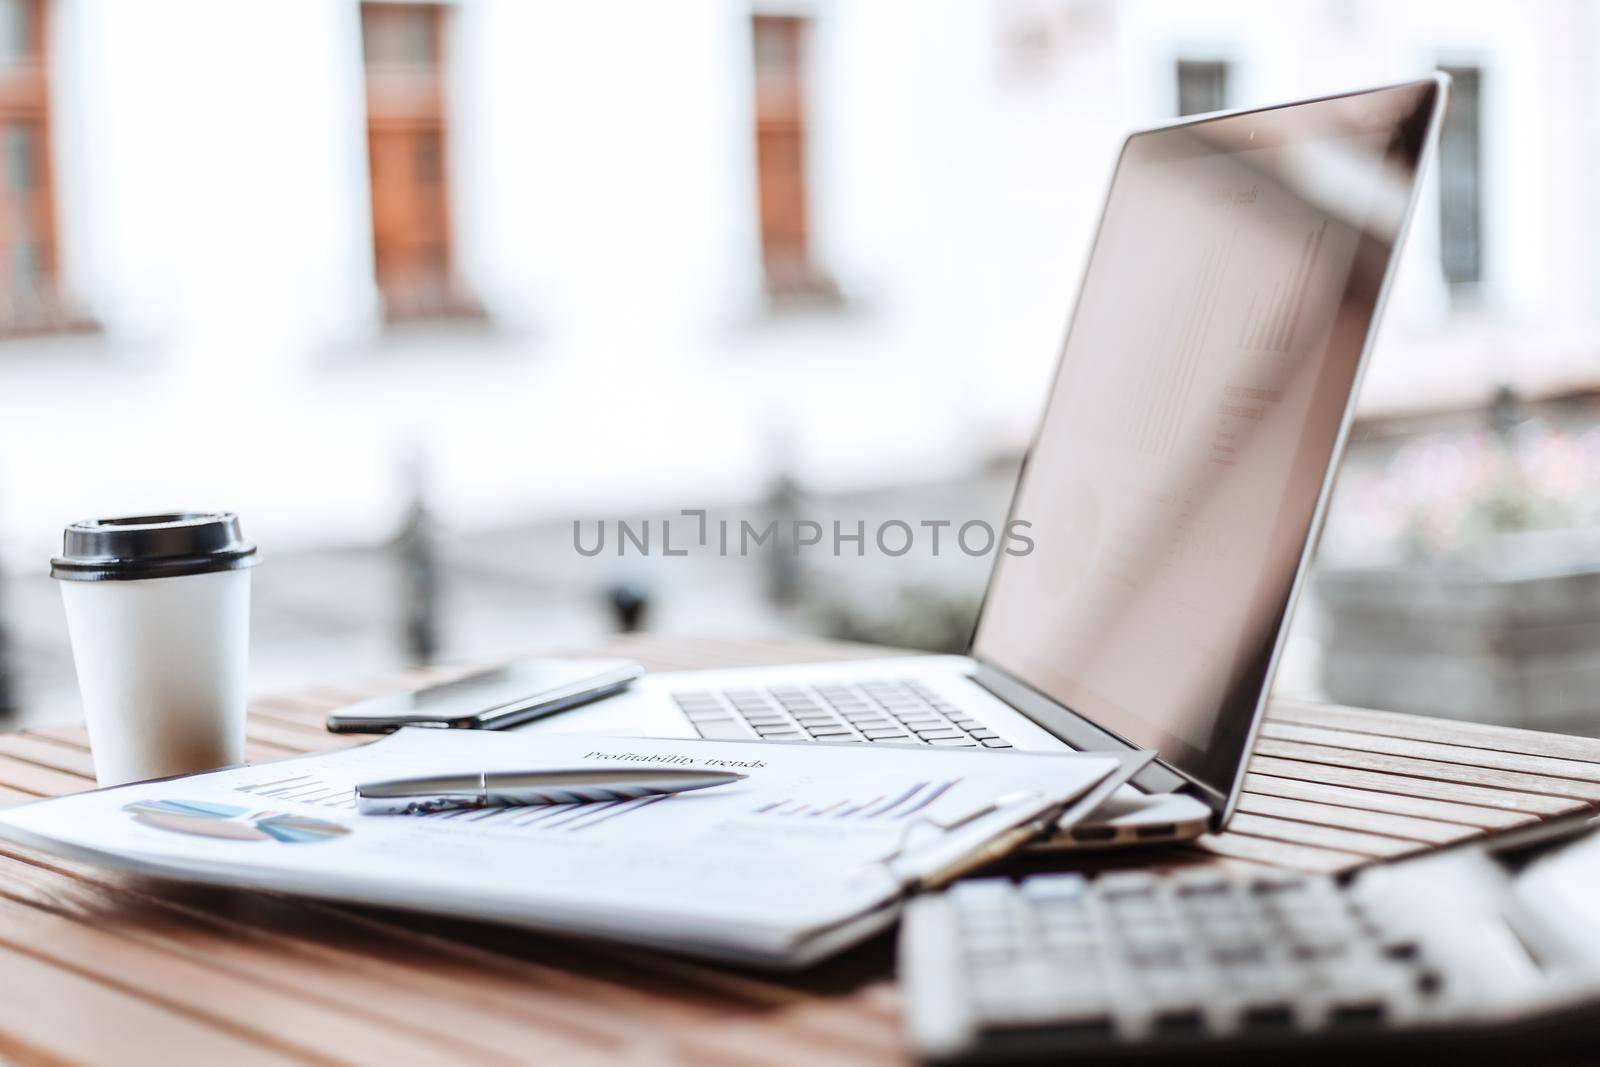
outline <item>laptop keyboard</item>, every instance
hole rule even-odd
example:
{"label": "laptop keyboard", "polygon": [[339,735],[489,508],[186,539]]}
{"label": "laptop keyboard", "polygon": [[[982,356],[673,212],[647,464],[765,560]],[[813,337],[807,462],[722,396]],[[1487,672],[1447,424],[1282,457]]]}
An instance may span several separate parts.
{"label": "laptop keyboard", "polygon": [[871,680],[859,682],[837,682],[674,692],[672,697],[703,739],[750,739],[860,743],[924,744],[929,746],[1004,749],[1014,747],[1005,738],[925,685],[915,680]]}

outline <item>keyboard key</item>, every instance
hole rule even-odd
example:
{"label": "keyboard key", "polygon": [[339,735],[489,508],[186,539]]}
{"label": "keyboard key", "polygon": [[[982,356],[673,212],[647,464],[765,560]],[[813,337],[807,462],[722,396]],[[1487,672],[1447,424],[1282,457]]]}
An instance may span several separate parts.
{"label": "keyboard key", "polygon": [[1241,1015],[1241,1023],[1245,1030],[1255,1033],[1269,1032],[1274,1033],[1288,1032],[1294,1029],[1294,1014],[1292,1005],[1285,1001],[1270,1001],[1248,1007]]}
{"label": "keyboard key", "polygon": [[992,731],[987,729],[980,728],[967,731],[976,740],[984,741],[993,739],[997,739],[999,735]]}
{"label": "keyboard key", "polygon": [[937,727],[933,728],[913,728],[913,732],[925,740],[946,739],[966,739],[961,733],[947,727]]}
{"label": "keyboard key", "polygon": [[908,731],[891,727],[872,728],[863,726],[860,732],[870,740],[894,737],[904,738],[908,736]]}
{"label": "keyboard key", "polygon": [[812,737],[820,739],[831,738],[854,737],[852,731],[842,728],[824,727],[822,728],[812,728],[808,730]]}
{"label": "keyboard key", "polygon": [[1096,892],[1108,899],[1149,898],[1154,895],[1161,883],[1157,875],[1143,871],[1118,871],[1103,875],[1095,883]]}
{"label": "keyboard key", "polygon": [[983,747],[997,749],[1005,749],[1014,747],[1008,742],[996,738],[994,739],[986,739],[981,742]]}
{"label": "keyboard key", "polygon": [[978,743],[960,736],[947,738],[923,738],[924,743],[941,747],[962,747],[973,748],[978,747]]}
{"label": "keyboard key", "polygon": [[1205,1014],[1198,1008],[1179,1008],[1159,1012],[1154,1020],[1155,1031],[1162,1037],[1194,1039],[1205,1034]]}
{"label": "keyboard key", "polygon": [[1066,900],[1078,901],[1084,897],[1089,887],[1087,879],[1078,874],[1039,875],[1028,879],[1022,883],[1021,890],[1025,897],[1031,900],[1056,902]]}
{"label": "keyboard key", "polygon": [[1227,893],[1232,885],[1225,876],[1201,872],[1179,872],[1173,876],[1176,895],[1184,898],[1206,896],[1214,897]]}
{"label": "keyboard key", "polygon": [[862,719],[851,718],[847,717],[847,721],[863,731],[872,730],[892,730],[896,732],[906,732],[905,728],[891,720],[878,718]]}
{"label": "keyboard key", "polygon": [[970,909],[1003,907],[1007,913],[1017,894],[1016,888],[1009,879],[990,877],[965,880],[956,883],[949,892],[950,899],[961,907],[964,915]]}

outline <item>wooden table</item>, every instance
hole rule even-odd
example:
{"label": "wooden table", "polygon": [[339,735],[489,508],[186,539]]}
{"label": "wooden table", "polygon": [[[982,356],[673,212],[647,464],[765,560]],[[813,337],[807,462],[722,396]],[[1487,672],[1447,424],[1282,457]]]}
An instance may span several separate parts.
{"label": "wooden table", "polygon": [[[112,873],[6,845],[0,847],[0,1058],[34,1063],[405,1064],[683,1064],[817,1067],[906,1062],[887,935],[797,978],[745,974],[622,947],[578,943],[491,926],[310,902],[275,895],[186,886]],[[1344,708],[1278,704],[1258,746],[1244,802],[1229,832],[1137,861],[1285,867],[1332,872],[1600,806],[1600,741]],[[359,697],[407,688],[453,673],[437,669],[253,703],[248,757],[260,762],[355,742],[323,731],[325,710]],[[86,734],[76,726],[0,734],[0,799],[11,802],[81,790],[94,784]],[[624,653],[660,670],[875,655],[881,650],[808,642],[640,637],[581,652]]]}

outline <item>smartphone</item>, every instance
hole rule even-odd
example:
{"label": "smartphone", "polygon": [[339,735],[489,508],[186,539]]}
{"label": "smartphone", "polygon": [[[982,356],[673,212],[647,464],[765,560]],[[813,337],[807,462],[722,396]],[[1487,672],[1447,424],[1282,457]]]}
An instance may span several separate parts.
{"label": "smartphone", "polygon": [[406,726],[466,729],[501,729],[552,714],[620,692],[645,673],[643,667],[629,660],[553,660],[523,660],[421,690],[370,699],[335,710],[327,719],[328,730],[339,733],[387,733]]}

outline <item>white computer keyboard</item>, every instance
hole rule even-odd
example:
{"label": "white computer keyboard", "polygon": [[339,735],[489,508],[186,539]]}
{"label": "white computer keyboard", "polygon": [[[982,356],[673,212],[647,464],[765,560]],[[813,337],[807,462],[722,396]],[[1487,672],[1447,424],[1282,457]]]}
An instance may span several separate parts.
{"label": "white computer keyboard", "polygon": [[1004,1057],[1037,1050],[1067,1057],[1158,1046],[1179,1047],[1309,1035],[1335,1035],[1428,1024],[1450,1016],[1447,980],[1419,938],[1372,920],[1352,896],[1330,878],[1276,874],[1242,881],[1215,873],[1118,873],[1091,882],[1076,874],[1034,876],[1019,883],[998,879],[970,881],[912,903],[902,937],[902,964],[912,1035],[923,1055],[933,1059]]}

